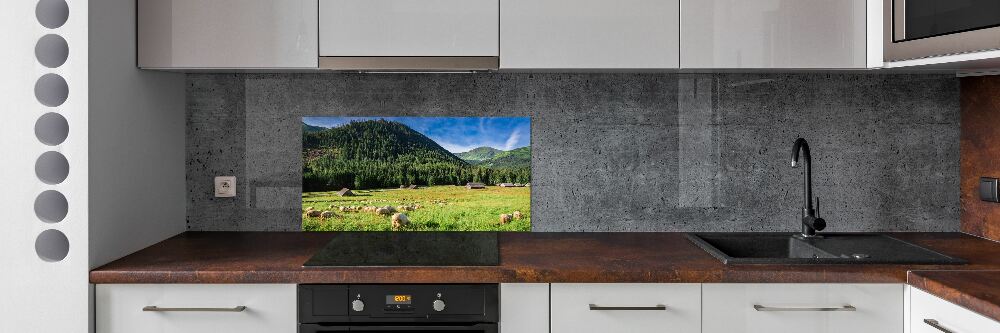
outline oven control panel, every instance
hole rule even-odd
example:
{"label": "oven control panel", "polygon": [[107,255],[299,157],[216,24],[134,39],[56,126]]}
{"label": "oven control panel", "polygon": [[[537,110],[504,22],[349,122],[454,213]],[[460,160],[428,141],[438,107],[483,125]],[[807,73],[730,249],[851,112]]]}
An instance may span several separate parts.
{"label": "oven control panel", "polygon": [[405,312],[412,311],[414,309],[412,300],[413,296],[408,294],[396,294],[392,295],[385,295],[385,311]]}
{"label": "oven control panel", "polygon": [[350,290],[354,302],[362,302],[366,304],[371,304],[375,308],[367,307],[360,310],[355,309],[351,315],[384,316],[401,316],[454,315],[484,315],[487,310],[485,306],[489,291],[493,289],[482,285],[351,285]]}
{"label": "oven control panel", "polygon": [[404,321],[427,322],[445,321],[460,322],[489,322],[498,319],[499,303],[498,284],[462,284],[380,285],[347,285],[317,284],[315,285],[299,285],[299,316],[302,323],[315,322],[400,322]]}

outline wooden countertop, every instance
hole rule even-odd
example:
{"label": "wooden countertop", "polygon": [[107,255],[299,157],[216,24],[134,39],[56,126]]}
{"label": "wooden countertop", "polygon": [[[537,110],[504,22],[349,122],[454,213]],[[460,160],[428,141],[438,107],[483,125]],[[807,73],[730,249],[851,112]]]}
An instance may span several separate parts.
{"label": "wooden countertop", "polygon": [[1000,270],[1000,243],[958,233],[893,233],[892,236],[953,256],[969,260],[969,265],[760,265],[727,266],[689,242],[682,233],[502,233],[499,238],[500,266],[485,267],[302,267],[303,263],[327,243],[332,233],[270,232],[186,232],[96,269],[89,274],[91,283],[489,283],[516,282],[660,282],[669,283],[768,282],[805,283],[809,282],[868,283],[905,283],[909,270]]}
{"label": "wooden countertop", "polygon": [[969,261],[967,265],[754,265],[726,266],[687,240],[683,233],[502,233],[499,238],[500,266],[487,267],[302,267],[303,263],[326,244],[332,233],[267,232],[186,232],[96,269],[90,273],[90,282],[95,284],[116,283],[454,283],[556,282],[726,283],[907,283],[996,320],[1000,314],[1000,243],[960,233],[892,233],[888,235]]}
{"label": "wooden countertop", "polygon": [[908,275],[908,283],[917,288],[995,320],[1000,321],[1000,270],[968,271],[956,271],[945,270],[941,271],[911,271]]}

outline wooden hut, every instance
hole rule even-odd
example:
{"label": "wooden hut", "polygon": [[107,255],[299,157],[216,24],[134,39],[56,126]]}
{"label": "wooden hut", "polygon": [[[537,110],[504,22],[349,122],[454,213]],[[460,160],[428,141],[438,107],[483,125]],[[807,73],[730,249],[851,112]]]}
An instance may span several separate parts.
{"label": "wooden hut", "polygon": [[511,183],[502,183],[497,186],[504,187],[515,187],[515,184]]}
{"label": "wooden hut", "polygon": [[482,183],[478,183],[470,182],[466,184],[466,188],[469,189],[484,189],[486,188],[485,184]]}
{"label": "wooden hut", "polygon": [[411,185],[407,188],[410,189],[417,189],[419,188],[418,185]]}
{"label": "wooden hut", "polygon": [[352,196],[356,195],[349,189],[347,188],[342,188],[341,190],[337,192],[337,195],[340,196]]}

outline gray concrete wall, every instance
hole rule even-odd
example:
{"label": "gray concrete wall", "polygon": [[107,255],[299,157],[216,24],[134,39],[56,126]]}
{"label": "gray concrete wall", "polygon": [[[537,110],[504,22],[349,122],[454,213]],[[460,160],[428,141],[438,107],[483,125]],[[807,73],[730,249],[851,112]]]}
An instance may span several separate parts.
{"label": "gray concrete wall", "polygon": [[[813,150],[815,193],[822,199],[821,213],[833,231],[958,231],[959,167],[959,81],[951,76],[842,74],[211,74],[194,74],[187,77],[187,149],[188,229],[193,230],[300,230],[301,117],[308,115],[355,116],[531,116],[533,154],[532,221],[534,231],[797,231],[801,204],[801,170],[790,168],[791,143],[799,136],[809,139]],[[212,177],[219,175],[237,175],[237,198],[213,198]]]}

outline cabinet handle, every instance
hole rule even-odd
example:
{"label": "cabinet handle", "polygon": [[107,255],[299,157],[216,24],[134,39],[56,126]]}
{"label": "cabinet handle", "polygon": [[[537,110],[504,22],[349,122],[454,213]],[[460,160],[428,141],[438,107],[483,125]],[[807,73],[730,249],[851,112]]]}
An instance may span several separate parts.
{"label": "cabinet handle", "polygon": [[151,312],[242,312],[246,310],[247,306],[238,306],[230,308],[172,308],[153,306],[146,306],[142,308],[142,311]]}
{"label": "cabinet handle", "polygon": [[753,306],[756,311],[772,311],[776,312],[799,311],[809,311],[813,312],[834,311],[854,311],[858,310],[852,305],[846,305],[839,307],[771,307],[754,304],[756,305]]}
{"label": "cabinet handle", "polygon": [[947,333],[954,333],[954,332],[940,325],[939,321],[932,319],[924,319],[923,322],[928,325],[942,332]]}
{"label": "cabinet handle", "polygon": [[665,310],[668,308],[664,305],[646,306],[623,306],[619,307],[613,306],[599,306],[595,304],[589,304],[589,309],[593,311],[601,311],[610,310],[614,311],[621,310]]}

